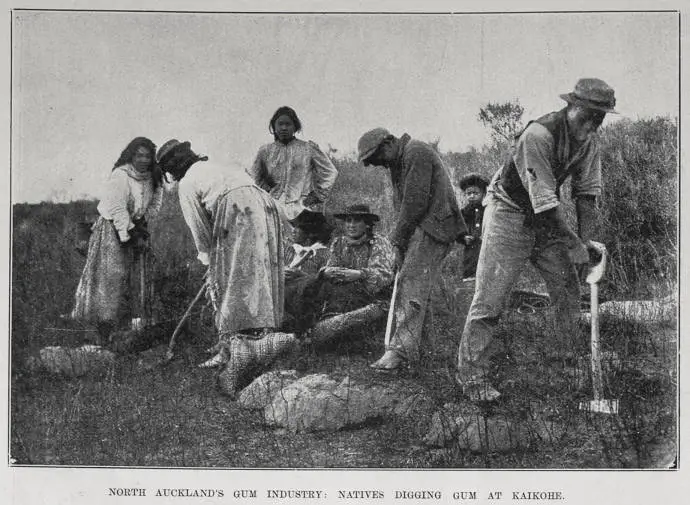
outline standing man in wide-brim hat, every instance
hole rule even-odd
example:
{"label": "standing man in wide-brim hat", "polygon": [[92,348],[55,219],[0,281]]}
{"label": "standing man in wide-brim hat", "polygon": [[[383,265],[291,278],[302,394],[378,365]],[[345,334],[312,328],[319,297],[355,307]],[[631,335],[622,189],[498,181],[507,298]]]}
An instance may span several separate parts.
{"label": "standing man in wide-brim hat", "polygon": [[[490,373],[490,359],[503,350],[496,343],[495,332],[509,292],[529,259],[545,279],[556,314],[556,329],[554,341],[545,347],[553,358],[564,359],[585,345],[587,340],[578,335],[576,324],[580,300],[579,282],[576,266],[589,262],[588,248],[595,231],[596,199],[601,193],[601,162],[596,133],[606,114],[615,112],[614,90],[601,79],[583,78],[578,81],[573,92],[560,96],[568,103],[565,108],[545,115],[529,123],[517,136],[504,165],[494,176],[489,187],[483,223],[483,242],[477,266],[475,294],[467,316],[459,350],[457,380],[471,400],[490,401],[500,397]],[[576,203],[578,222],[577,233],[567,225],[565,213],[560,204],[560,187],[570,177],[572,194]]]}
{"label": "standing man in wide-brim hat", "polygon": [[391,240],[395,256],[395,265],[399,272],[397,296],[395,302],[395,330],[384,354],[372,367],[381,370],[394,370],[406,364],[413,364],[419,360],[423,332],[431,329],[431,311],[430,300],[433,287],[439,282],[442,262],[454,242],[467,232],[448,172],[437,151],[428,144],[411,138],[407,133],[397,138],[384,128],[376,128],[365,133],[358,141],[359,161],[364,164],[384,167],[389,169],[399,212]]}

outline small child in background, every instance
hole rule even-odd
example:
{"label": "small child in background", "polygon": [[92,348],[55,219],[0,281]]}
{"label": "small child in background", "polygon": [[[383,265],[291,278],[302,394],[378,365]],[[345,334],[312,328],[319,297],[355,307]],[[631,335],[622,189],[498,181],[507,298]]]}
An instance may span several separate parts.
{"label": "small child in background", "polygon": [[463,256],[463,280],[470,280],[475,278],[476,271],[481,244],[482,223],[484,211],[484,207],[482,204],[489,182],[485,177],[477,173],[471,173],[461,179],[460,186],[468,203],[461,210],[462,215],[467,226],[468,234],[464,236],[462,241],[466,245]]}

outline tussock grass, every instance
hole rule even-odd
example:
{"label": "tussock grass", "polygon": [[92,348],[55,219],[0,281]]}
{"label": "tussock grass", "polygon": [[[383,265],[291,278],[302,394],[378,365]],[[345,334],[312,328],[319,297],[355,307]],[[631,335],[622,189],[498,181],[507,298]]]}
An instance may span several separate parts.
{"label": "tussock grass", "polygon": [[[553,325],[547,309],[521,315],[509,310],[502,324],[501,334],[506,344],[506,355],[496,363],[495,375],[507,398],[500,404],[480,413],[517,424],[538,420],[556,423],[561,429],[542,439],[508,453],[471,453],[452,443],[441,449],[431,449],[420,444],[428,428],[429,418],[388,419],[333,433],[295,434],[269,428],[259,413],[245,411],[218,393],[213,372],[195,368],[215,339],[209,310],[199,306],[179,344],[180,356],[167,367],[144,373],[137,371],[136,356],[123,356],[112,373],[100,378],[65,379],[25,373],[22,360],[45,345],[77,345],[88,340],[93,327],[59,322],[58,315],[70,311],[84,258],[73,250],[73,226],[95,212],[95,201],[13,206],[12,309],[11,455],[18,464],[133,466],[229,467],[590,468],[635,468],[662,467],[671,464],[676,451],[677,337],[674,321],[654,324],[617,318],[602,318],[601,332],[604,351],[616,351],[620,365],[606,373],[605,395],[621,401],[620,416],[592,415],[578,410],[578,403],[591,397],[588,368],[543,361],[543,350],[553,342]],[[661,298],[676,290],[677,270],[675,124],[663,117],[647,121],[619,122],[603,130],[605,194],[602,200],[602,237],[612,257],[603,294],[606,299]],[[300,355],[283,358],[276,368],[295,368],[301,373],[328,373],[374,384],[392,381],[424,386],[436,406],[463,401],[453,381],[457,349],[471,295],[461,288],[461,249],[455,248],[443,264],[443,282],[434,295],[434,326],[419,369],[391,376],[378,374],[367,367],[383,352],[382,334],[367,334],[361,339],[329,348],[305,348]],[[155,274],[159,303],[155,308],[160,321],[176,322],[200,287],[203,273],[174,193],[168,195],[158,221],[150,223],[156,255]],[[341,174],[327,209],[331,213],[355,202],[367,202],[383,218],[378,229],[387,234],[395,223],[391,190],[385,172],[376,168],[361,170],[351,158],[335,159]],[[490,175],[502,157],[496,145],[464,153],[444,153],[456,180],[470,169]],[[586,324],[581,329],[584,339],[590,330]]]}

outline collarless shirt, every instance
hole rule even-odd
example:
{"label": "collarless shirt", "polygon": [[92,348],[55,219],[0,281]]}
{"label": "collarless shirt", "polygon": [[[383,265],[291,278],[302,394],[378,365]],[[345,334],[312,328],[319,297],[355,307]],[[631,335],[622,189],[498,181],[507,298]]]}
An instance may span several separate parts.
{"label": "collarless shirt", "polygon": [[[569,138],[566,131],[562,145],[556,147],[556,140],[546,127],[537,122],[532,122],[527,127],[511,149],[511,154],[520,179],[527,190],[535,215],[557,207],[560,203],[560,187],[570,175],[573,199],[582,196],[601,196],[601,164],[600,153],[596,134],[591,135],[589,139],[579,146],[575,145]],[[489,191],[501,200],[518,210],[523,210],[518,203],[512,200],[499,183],[500,179],[495,176],[492,180]],[[557,172],[554,168],[556,156],[561,159],[560,168]]]}
{"label": "collarless shirt", "polygon": [[294,219],[306,208],[303,203],[304,198],[311,192],[323,202],[327,199],[337,177],[337,170],[327,155],[322,152],[314,142],[295,138],[286,144],[276,141],[261,147],[251,168],[247,171],[257,185],[268,192],[277,201],[281,204],[288,219]]}

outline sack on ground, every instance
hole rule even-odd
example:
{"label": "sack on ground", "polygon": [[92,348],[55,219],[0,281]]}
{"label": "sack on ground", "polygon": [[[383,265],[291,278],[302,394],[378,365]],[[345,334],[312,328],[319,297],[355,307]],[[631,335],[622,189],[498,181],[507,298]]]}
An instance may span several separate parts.
{"label": "sack on ground", "polygon": [[218,376],[218,385],[222,392],[233,397],[240,387],[249,383],[253,378],[264,370],[283,353],[287,352],[297,346],[298,342],[294,334],[277,332],[268,334],[259,339],[250,339],[239,335],[231,339],[229,343],[223,343],[229,354],[229,360]]}

